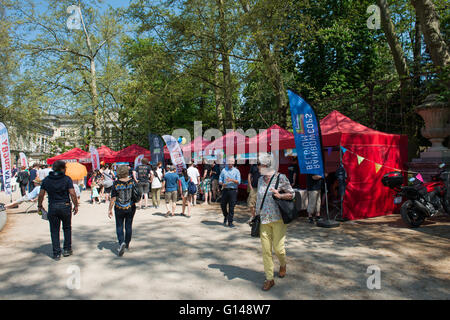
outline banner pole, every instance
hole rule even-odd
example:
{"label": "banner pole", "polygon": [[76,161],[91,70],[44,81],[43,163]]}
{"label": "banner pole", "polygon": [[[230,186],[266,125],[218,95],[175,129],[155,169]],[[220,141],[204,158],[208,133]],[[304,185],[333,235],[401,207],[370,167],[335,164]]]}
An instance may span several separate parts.
{"label": "banner pole", "polygon": [[328,193],[326,177],[324,177],[325,193],[326,209],[327,216],[327,220],[330,221],[329,211],[328,200]]}

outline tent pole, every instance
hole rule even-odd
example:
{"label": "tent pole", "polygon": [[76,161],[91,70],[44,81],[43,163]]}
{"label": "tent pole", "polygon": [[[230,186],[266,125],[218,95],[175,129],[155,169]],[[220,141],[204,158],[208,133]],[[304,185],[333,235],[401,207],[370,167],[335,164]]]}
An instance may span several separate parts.
{"label": "tent pole", "polygon": [[[341,203],[340,204],[340,219],[344,218],[343,217],[343,199],[344,195],[342,193],[340,196]],[[341,146],[339,146],[340,158],[340,166],[342,166],[342,150]]]}

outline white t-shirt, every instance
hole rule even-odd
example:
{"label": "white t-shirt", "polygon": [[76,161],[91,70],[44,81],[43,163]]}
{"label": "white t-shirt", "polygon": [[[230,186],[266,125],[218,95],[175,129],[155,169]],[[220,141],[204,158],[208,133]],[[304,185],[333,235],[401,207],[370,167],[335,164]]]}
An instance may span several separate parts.
{"label": "white t-shirt", "polygon": [[187,173],[188,175],[192,180],[195,185],[199,184],[198,183],[198,179],[200,176],[200,174],[197,168],[193,167],[191,167],[187,169]]}
{"label": "white t-shirt", "polygon": [[41,181],[45,179],[49,174],[52,170],[53,171],[51,168],[48,168],[44,169],[38,170],[38,175]]}
{"label": "white t-shirt", "polygon": [[163,178],[162,172],[161,168],[159,168],[155,170],[157,175],[156,177],[153,171],[152,172],[153,177],[152,184],[152,189],[157,189],[162,187],[162,183],[161,182]]}

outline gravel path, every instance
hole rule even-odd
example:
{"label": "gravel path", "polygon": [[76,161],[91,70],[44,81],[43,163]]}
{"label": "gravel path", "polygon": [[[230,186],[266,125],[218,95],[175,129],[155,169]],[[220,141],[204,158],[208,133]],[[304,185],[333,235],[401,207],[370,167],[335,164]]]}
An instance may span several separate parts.
{"label": "gravel path", "polygon": [[[222,225],[223,220],[219,205],[196,206],[190,219],[180,216],[164,218],[165,208],[159,210],[149,209],[136,211],[131,249],[122,257],[117,257],[117,244],[114,219],[107,219],[107,204],[93,205],[87,203],[88,193],[84,192],[79,215],[72,218],[74,255],[56,262],[51,259],[51,247],[48,222],[40,219],[36,212],[29,214],[22,213],[26,206],[8,212],[8,222],[0,236],[0,299],[450,299],[450,219],[446,217],[437,218],[414,230],[406,228],[397,215],[344,223],[337,229],[323,229],[307,223],[303,217],[288,227],[288,277],[276,280],[276,286],[267,293],[260,290],[264,277],[259,239],[251,238],[246,222],[249,216],[245,206],[237,206],[236,229],[229,229]],[[367,289],[367,267],[377,265],[381,270],[381,290]],[[80,271],[80,289],[69,289],[67,284],[77,267]],[[177,213],[181,213],[181,206],[177,207]],[[275,269],[279,268],[275,256]]]}

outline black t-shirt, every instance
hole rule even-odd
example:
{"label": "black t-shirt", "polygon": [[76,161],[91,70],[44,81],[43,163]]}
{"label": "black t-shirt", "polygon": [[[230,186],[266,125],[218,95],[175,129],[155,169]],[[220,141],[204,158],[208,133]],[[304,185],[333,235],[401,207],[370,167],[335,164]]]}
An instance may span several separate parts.
{"label": "black t-shirt", "polygon": [[312,191],[322,190],[322,186],[323,178],[322,178],[318,180],[313,179],[311,174],[307,174],[307,190]]}
{"label": "black t-shirt", "polygon": [[32,182],[36,179],[37,175],[37,170],[35,169],[31,169],[30,172],[30,176],[29,180]]}
{"label": "black t-shirt", "polygon": [[212,177],[213,181],[214,179],[219,180],[221,172],[224,167],[224,165],[216,164],[215,164],[212,170],[213,170]]}
{"label": "black t-shirt", "polygon": [[149,175],[151,170],[150,166],[146,165],[138,165],[136,169],[138,181],[144,183],[149,183]]}
{"label": "black t-shirt", "polygon": [[296,180],[298,177],[298,166],[293,164],[288,167],[288,176],[287,176],[289,181],[291,185],[294,184],[295,186],[296,182],[295,180],[294,182],[294,174],[297,174]]}
{"label": "black t-shirt", "polygon": [[20,181],[20,185],[27,185],[29,181],[29,176],[30,176],[28,172],[26,171],[22,171],[18,173],[18,180]]}
{"label": "black t-shirt", "polygon": [[212,174],[212,166],[207,164],[203,166],[203,173],[204,175],[206,171],[206,178],[211,178]]}
{"label": "black t-shirt", "polygon": [[116,198],[115,205],[116,209],[121,210],[126,210],[131,209],[134,204],[132,201],[132,191],[134,182],[132,178],[127,182],[125,182],[118,180],[115,181],[112,187],[111,196],[112,198]]}
{"label": "black t-shirt", "polygon": [[253,188],[257,188],[258,186],[258,181],[261,176],[260,172],[259,171],[258,166],[255,164],[253,164],[250,169],[250,177],[251,181],[249,182]]}
{"label": "black t-shirt", "polygon": [[65,175],[60,173],[50,172],[49,176],[44,179],[40,188],[44,190],[48,193],[49,204],[54,203],[70,203],[69,190],[74,189],[73,182],[71,178]]}

